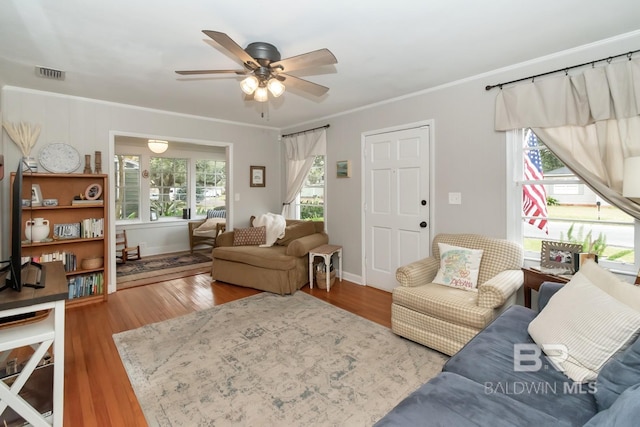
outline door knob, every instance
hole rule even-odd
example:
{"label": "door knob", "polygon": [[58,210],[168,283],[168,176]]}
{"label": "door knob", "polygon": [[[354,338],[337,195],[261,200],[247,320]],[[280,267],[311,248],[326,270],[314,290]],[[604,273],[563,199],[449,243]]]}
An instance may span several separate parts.
{"label": "door knob", "polygon": [[419,224],[421,228],[426,228],[427,226],[427,222],[425,221],[423,221]]}

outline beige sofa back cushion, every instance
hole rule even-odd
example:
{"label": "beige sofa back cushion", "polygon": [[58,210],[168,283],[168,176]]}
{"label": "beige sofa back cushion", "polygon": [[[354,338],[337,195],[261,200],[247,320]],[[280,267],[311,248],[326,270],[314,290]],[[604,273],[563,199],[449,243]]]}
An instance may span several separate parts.
{"label": "beige sofa back cushion", "polygon": [[481,249],[484,251],[482,256],[478,278],[478,285],[482,284],[499,273],[505,270],[519,270],[523,264],[523,251],[521,246],[508,240],[492,238],[480,235],[470,234],[439,234],[434,237],[432,245],[432,253],[434,258],[440,259],[439,244],[437,243],[441,243],[473,249]]}

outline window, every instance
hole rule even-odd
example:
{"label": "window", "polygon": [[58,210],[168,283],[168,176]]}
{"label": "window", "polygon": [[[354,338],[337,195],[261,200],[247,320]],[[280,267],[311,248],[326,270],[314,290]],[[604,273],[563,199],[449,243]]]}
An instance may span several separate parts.
{"label": "window", "polygon": [[187,159],[179,159],[164,157],[150,157],[150,184],[149,193],[151,209],[157,213],[158,217],[182,217],[182,210],[188,206],[187,163]]}
{"label": "window", "polygon": [[307,219],[320,221],[324,221],[325,177],[325,155],[319,155],[315,157],[314,162],[301,189],[296,202],[296,218],[301,219]]}
{"label": "window", "polygon": [[115,195],[116,219],[138,219],[140,210],[140,157],[135,155],[115,155],[115,162],[116,179],[115,186]]}
{"label": "window", "polygon": [[226,162],[215,160],[196,160],[196,182],[195,186],[196,208],[197,214],[204,215],[208,209],[226,205]]}
{"label": "window", "polygon": [[508,199],[510,215],[509,233],[514,240],[522,242],[527,260],[540,261],[541,240],[549,240],[582,244],[585,252],[591,251],[599,254],[599,262],[606,267],[618,272],[636,273],[635,233],[637,225],[632,217],[602,199],[569,170],[529,129],[510,132],[508,140],[508,158],[513,165],[510,169],[512,186]]}

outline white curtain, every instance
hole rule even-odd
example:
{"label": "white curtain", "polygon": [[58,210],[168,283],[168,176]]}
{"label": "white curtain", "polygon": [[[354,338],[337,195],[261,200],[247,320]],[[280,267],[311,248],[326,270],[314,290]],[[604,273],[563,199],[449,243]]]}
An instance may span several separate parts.
{"label": "white curtain", "polygon": [[624,60],[601,67],[593,67],[576,76],[563,76],[518,85],[502,89],[496,98],[495,130],[506,130],[530,127],[555,155],[593,190],[612,204],[640,220],[640,205],[622,196],[623,163],[625,158],[640,156],[640,60]]}
{"label": "white curtain", "polygon": [[326,151],[326,128],[305,132],[290,136],[285,137],[284,141],[286,156],[286,196],[283,204],[282,215],[286,218],[292,218],[295,211],[289,207],[295,200],[297,195],[300,191],[313,164],[315,156],[320,155],[325,155]]}

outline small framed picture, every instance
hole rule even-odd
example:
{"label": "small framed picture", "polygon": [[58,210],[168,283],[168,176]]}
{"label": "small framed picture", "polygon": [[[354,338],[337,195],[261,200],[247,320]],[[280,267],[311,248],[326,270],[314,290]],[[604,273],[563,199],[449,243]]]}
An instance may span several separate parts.
{"label": "small framed picture", "polygon": [[97,183],[93,183],[95,184],[91,184],[86,188],[84,196],[85,195],[85,200],[97,200],[102,194],[102,186]]}
{"label": "small framed picture", "polygon": [[42,206],[43,198],[40,186],[37,184],[32,184],[31,199],[31,206]]}
{"label": "small framed picture", "polygon": [[79,223],[70,223],[68,224],[54,224],[53,230],[54,232],[54,239],[58,240],[59,239],[76,239],[80,238],[81,227]]}
{"label": "small framed picture", "polygon": [[156,211],[155,210],[151,210],[150,213],[150,221],[156,221],[158,220],[158,216]]}
{"label": "small framed picture", "polygon": [[575,273],[574,263],[574,259],[582,250],[582,245],[550,241],[542,241],[541,254],[541,267],[555,269],[563,269],[570,273]]}
{"label": "small framed picture", "polygon": [[351,161],[349,160],[344,160],[342,161],[337,161],[336,166],[337,164],[337,175],[336,173],[337,178],[350,178],[351,176]]}
{"label": "small framed picture", "polygon": [[265,177],[266,168],[263,166],[250,166],[250,187],[266,187],[266,175]]}

